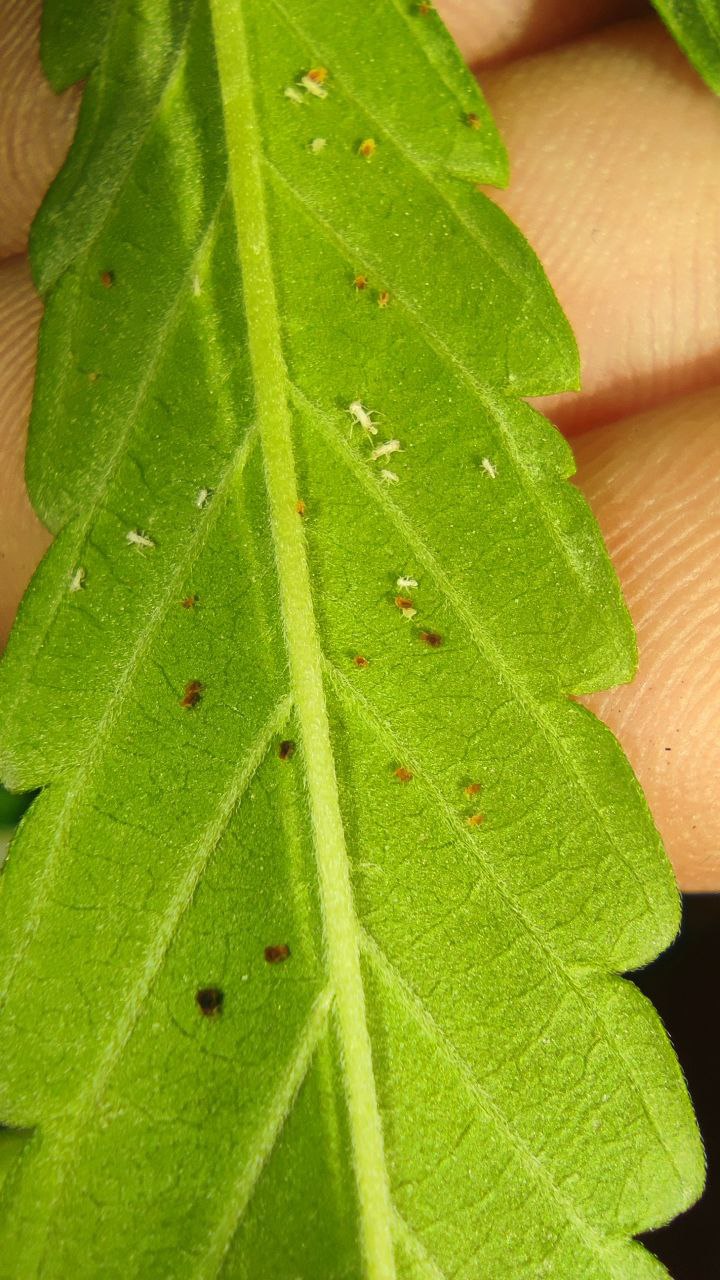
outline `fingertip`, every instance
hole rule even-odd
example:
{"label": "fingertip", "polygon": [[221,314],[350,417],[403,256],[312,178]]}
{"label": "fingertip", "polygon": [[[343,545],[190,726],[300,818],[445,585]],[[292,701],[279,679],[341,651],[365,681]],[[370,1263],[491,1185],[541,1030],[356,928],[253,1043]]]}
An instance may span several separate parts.
{"label": "fingertip", "polygon": [[600,693],[584,700],[618,736],[639,778],[682,887],[685,891],[720,891],[720,734],[720,466],[720,391],[715,389],[589,433],[575,442],[579,482],[599,520],[637,628],[640,656],[638,675],[631,685]]}
{"label": "fingertip", "polygon": [[5,641],[22,594],[39,560],[49,543],[49,535],[34,514],[27,495],[24,479],[24,458],[27,424],[32,394],[37,334],[41,307],[32,283],[27,260],[17,257],[0,264],[0,579],[2,583],[0,598],[0,647]]}
{"label": "fingertip", "polygon": [[610,23],[647,12],[646,0],[585,0],[581,5],[575,0],[476,0],[475,4],[464,0],[437,0],[437,8],[450,30],[469,64],[475,68],[506,62],[545,50],[579,37]]}
{"label": "fingertip", "polygon": [[482,82],[510,156],[511,181],[507,191],[491,194],[527,236],[541,260],[577,336],[583,367],[583,390],[536,403],[567,433],[578,433],[714,384],[720,355],[720,254],[716,214],[720,197],[720,113],[718,103],[655,20],[623,24],[588,39],[492,72]]}
{"label": "fingertip", "polygon": [[0,38],[0,166],[5,176],[0,188],[0,257],[23,252],[26,248],[30,224],[48,186],[63,160],[73,135],[81,93],[75,87],[56,97],[43,75],[39,54],[41,0],[5,0]]}

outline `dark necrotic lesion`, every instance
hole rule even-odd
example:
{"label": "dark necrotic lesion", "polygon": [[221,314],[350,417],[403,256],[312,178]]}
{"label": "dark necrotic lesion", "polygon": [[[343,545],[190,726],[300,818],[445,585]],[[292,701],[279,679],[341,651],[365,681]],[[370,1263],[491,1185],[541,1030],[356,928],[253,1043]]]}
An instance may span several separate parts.
{"label": "dark necrotic lesion", "polygon": [[224,994],[222,990],[216,987],[205,987],[197,990],[195,998],[200,1012],[206,1017],[217,1017],[222,1011],[224,1000]]}

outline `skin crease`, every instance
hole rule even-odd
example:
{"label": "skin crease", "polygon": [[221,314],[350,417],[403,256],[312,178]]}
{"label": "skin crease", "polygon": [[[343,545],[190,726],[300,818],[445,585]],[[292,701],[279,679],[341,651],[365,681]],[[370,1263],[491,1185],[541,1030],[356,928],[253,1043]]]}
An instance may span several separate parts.
{"label": "skin crease", "polygon": [[[544,400],[543,411],[574,437],[580,483],[599,519],[638,630],[641,663],[635,683],[585,700],[615,730],[639,776],[683,889],[720,889],[719,725],[720,721],[720,359],[720,106],[683,59],[661,27],[639,0],[439,0],[438,5],[480,78],[509,149],[513,178],[508,192],[494,194],[536,248],[576,331],[583,361],[583,393]],[[22,456],[31,388],[34,345],[40,309],[23,256],[30,219],[71,138],[80,95],[73,89],[56,100],[42,80],[37,51],[39,0],[6,0],[0,22],[0,428],[0,637],[5,636],[30,573],[50,540],[31,512],[22,481]]]}

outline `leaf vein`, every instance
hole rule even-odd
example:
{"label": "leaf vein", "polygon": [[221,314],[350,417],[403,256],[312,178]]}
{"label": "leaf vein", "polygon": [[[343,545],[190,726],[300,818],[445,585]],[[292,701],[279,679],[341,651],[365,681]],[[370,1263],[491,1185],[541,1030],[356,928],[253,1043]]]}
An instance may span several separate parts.
{"label": "leaf vein", "polygon": [[[500,255],[497,244],[493,243],[479,231],[477,225],[467,220],[444,188],[438,182],[430,165],[402,139],[395,135],[386,122],[374,114],[365,102],[350,88],[346,76],[343,80],[336,72],[334,82],[347,99],[359,107],[371,123],[378,137],[385,137],[402,156],[406,158],[435,192],[439,199],[451,212],[458,222],[511,282],[522,292],[526,292],[526,282],[522,274]],[[311,40],[278,0],[268,0],[289,27],[310,48],[315,50],[314,56],[330,62],[325,51],[320,50],[316,42]]]}
{"label": "leaf vein", "polygon": [[[164,105],[166,96],[173,87],[182,69],[187,50],[187,40],[198,0],[192,0],[180,41],[164,81],[159,86],[158,97],[145,124],[140,131],[131,150],[127,154],[125,167],[117,166],[112,170],[108,170],[115,179],[115,188],[107,204],[98,226],[62,269],[48,284],[47,288],[53,287],[61,277],[80,256],[87,257],[97,242],[121,199],[143,146]],[[112,16],[98,67],[98,96],[97,109],[99,113],[102,104],[101,99],[108,79],[107,64],[115,28],[124,0],[114,0]],[[76,305],[67,321],[68,332],[72,329],[77,315],[80,294],[76,292]],[[67,376],[67,367],[61,377],[58,392],[60,398]]]}
{"label": "leaf vein", "polygon": [[246,753],[244,765],[234,776],[213,817],[199,839],[194,858],[156,927],[140,978],[131,992],[126,994],[120,1006],[122,1013],[114,1025],[114,1032],[94,1074],[77,1098],[74,1110],[63,1115],[52,1150],[56,1164],[63,1160],[62,1176],[56,1181],[54,1201],[45,1208],[46,1251],[49,1246],[53,1216],[58,1209],[63,1187],[82,1146],[77,1138],[86,1123],[97,1111],[102,1092],[130,1039],[161,970],[172,943],[193,901],[202,878],[248,788],[290,715],[292,700],[288,694],[278,703]]}
{"label": "leaf vein", "polygon": [[[427,775],[415,758],[412,750],[394,731],[388,722],[378,713],[335,665],[325,658],[328,675],[341,695],[344,691],[364,714],[371,725],[380,732],[398,758],[406,761],[416,779],[430,791],[449,824],[483,865],[501,897],[551,963],[564,978],[568,986],[581,1001],[585,1001],[585,994],[575,976],[588,971],[593,974],[604,972],[595,965],[587,970],[569,967],[534,924],[522,906],[505,885],[493,864],[482,852],[479,843],[471,839],[468,832],[437,786]],[[658,1119],[648,1106],[643,1085],[639,1082],[632,1062],[628,1060],[619,1047],[613,1029],[607,1022],[599,1005],[595,1014],[607,1033],[606,1041],[610,1051],[634,1084],[640,1106],[674,1169],[680,1186],[685,1188],[685,1180],[674,1153],[665,1142]]]}
{"label": "leaf vein", "polygon": [[[77,560],[91,532],[93,522],[107,489],[123,460],[125,448],[152,386],[167,344],[172,334],[184,293],[189,287],[195,269],[205,253],[209,253],[221,208],[227,193],[225,188],[181,284],[168,309],[144,377],[118,437],[118,442],[83,510],[83,517],[75,521],[72,540],[68,539],[65,548],[66,553],[72,552],[72,559]],[[31,643],[27,642],[22,681],[17,681],[14,700],[9,698],[5,713],[6,736],[20,701],[24,686],[31,680],[35,664],[43,648],[59,609],[67,599],[66,583],[61,578],[54,596],[50,598],[43,627],[38,629]]]}
{"label": "leaf vein", "polygon": [[0,1002],[4,999],[36,931],[47,894],[51,890],[59,864],[59,854],[71,815],[77,802],[82,800],[87,780],[97,763],[98,751],[111,732],[123,707],[125,694],[150,647],[165,616],[171,601],[176,598],[189,566],[201,552],[222,508],[221,497],[242,472],[257,437],[256,429],[251,427],[240,446],[236,450],[218,487],[215,500],[199,518],[197,529],[179,557],[175,571],[169,575],[165,589],[154,606],[149,608],[138,638],[118,679],[85,757],[80,762],[59,814],[42,873],[38,878],[35,899],[26,916],[23,944],[17,948],[0,994]]}
{"label": "leaf vein", "polygon": [[[551,506],[540,489],[531,480],[528,468],[514,444],[512,433],[504,419],[501,405],[482,385],[439,335],[422,318],[402,290],[389,280],[394,300],[435,352],[458,370],[460,376],[496,423],[515,468],[517,478],[529,501],[538,511],[541,520],[569,571],[580,595],[589,598],[590,592],[581,556],[563,536],[561,528],[553,513]],[[267,158],[266,163],[283,186],[308,213],[328,241],[341,251],[347,262],[353,266],[361,254],[370,267],[380,272],[381,266],[372,255],[351,244],[327,222],[315,207]]]}
{"label": "leaf vein", "polygon": [[329,984],[317,998],[300,1033],[294,1054],[285,1071],[252,1144],[254,1152],[242,1168],[239,1178],[232,1187],[227,1207],[211,1239],[207,1253],[200,1266],[197,1280],[211,1280],[221,1274],[223,1266],[255,1191],[291,1115],[301,1089],[310,1069],[315,1053],[327,1026],[328,1017],[334,998],[333,989]]}
{"label": "leaf vein", "polygon": [[310,814],[323,915],[327,962],[335,997],[364,1252],[369,1280],[394,1280],[396,1272],[389,1218],[390,1193],[382,1126],[377,1097],[359,954],[358,931],[326,700],[321,651],[304,533],[299,519],[289,379],[284,357],[266,210],[262,160],[263,144],[257,113],[242,2],[229,7],[224,0],[211,0],[235,215],[238,262],[243,281],[250,361],[253,373],[285,641],[297,718],[303,743]]}
{"label": "leaf vein", "polygon": [[307,398],[298,386],[293,392],[297,401],[314,415],[328,440],[356,478],[425,565],[447,601],[464,625],[487,660],[495,669],[513,696],[521,702],[530,719],[534,721],[586,800],[589,808],[617,855],[620,863],[626,866],[643,894],[646,905],[652,910],[646,887],[631,860],[626,858],[609,820],[548,716],[540,700],[531,688],[504,659],[494,643],[482,630],[474,612],[468,608],[420,532],[391,496],[387,488],[381,485],[344,438],[330,415]]}
{"label": "leaf vein", "polygon": [[[361,943],[365,953],[396,992],[406,1009],[436,1043],[450,1064],[454,1067],[475,1100],[492,1122],[505,1133],[519,1154],[523,1164],[546,1185],[552,1198],[561,1209],[583,1242],[602,1258],[610,1250],[598,1232],[562,1192],[546,1162],[532,1151],[529,1145],[478,1079],[471,1065],[438,1023],[423,999],[400,972],[367,928],[362,927]],[[613,1280],[616,1274],[612,1268],[606,1274]]]}

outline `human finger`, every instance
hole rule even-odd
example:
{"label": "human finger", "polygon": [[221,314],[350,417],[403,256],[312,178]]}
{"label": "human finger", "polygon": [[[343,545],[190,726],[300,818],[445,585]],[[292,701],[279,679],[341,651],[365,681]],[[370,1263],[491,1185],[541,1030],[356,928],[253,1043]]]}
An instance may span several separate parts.
{"label": "human finger", "polygon": [[524,231],[543,263],[574,328],[582,358],[583,392],[545,399],[538,404],[565,430],[576,430],[611,421],[714,383],[720,366],[720,102],[708,91],[657,23],[626,23],[583,41],[485,74],[482,81],[509,149],[512,177],[508,192],[492,194]]}
{"label": "human finger", "polygon": [[40,304],[32,284],[26,259],[18,257],[0,263],[0,580],[0,649],[5,640],[22,594],[39,559],[49,542],[49,536],[33,512],[25,488],[23,472],[26,429],[31,399]]}
{"label": "human finger", "polygon": [[640,657],[638,675],[632,684],[592,696],[585,701],[617,735],[639,777],[683,890],[720,891],[720,595],[720,389],[714,389],[584,435],[574,442],[578,461],[578,479],[598,519],[620,578],[637,631]]}
{"label": "human finger", "polygon": [[54,94],[42,73],[39,55],[39,33],[41,0],[3,0],[0,28],[0,199],[0,257],[14,254],[25,248],[31,221],[44,193],[65,155],[73,134],[79,102],[79,91],[76,87],[60,95]]}
{"label": "human finger", "polygon": [[576,38],[609,23],[637,15],[648,10],[647,0],[585,0],[581,5],[575,0],[438,0],[436,7],[452,32],[470,66],[497,64],[544,50]]}

